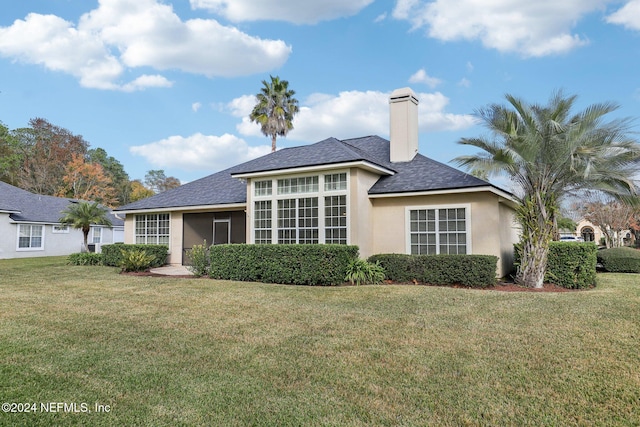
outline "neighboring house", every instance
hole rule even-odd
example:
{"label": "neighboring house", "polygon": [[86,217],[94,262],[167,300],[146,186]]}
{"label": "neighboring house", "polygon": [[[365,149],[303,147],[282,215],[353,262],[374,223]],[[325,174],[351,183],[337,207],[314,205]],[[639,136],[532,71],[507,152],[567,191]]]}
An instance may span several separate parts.
{"label": "neighboring house", "polygon": [[358,245],[362,257],[380,253],[435,254],[486,254],[499,256],[498,275],[505,275],[512,269],[513,245],[519,237],[514,221],[515,202],[511,194],[487,182],[418,154],[418,101],[412,90],[405,88],[393,92],[390,99],[390,141],[374,136],[342,140],[330,138],[311,145],[283,149],[159,194],[116,209],[119,214],[125,214],[125,242],[164,244],[169,246],[169,264],[186,263],[185,251],[197,244],[246,243],[326,243]]}
{"label": "neighboring house", "polygon": [[[83,246],[83,234],[81,230],[74,229],[69,226],[63,226],[59,222],[63,210],[72,203],[78,203],[73,199],[39,195],[29,192],[0,181],[0,259],[67,255],[81,251]],[[112,228],[101,226],[92,226],[87,241],[99,251],[102,244],[124,241],[124,222],[120,219],[111,214]]]}
{"label": "neighboring house", "polygon": [[[605,235],[601,228],[595,225],[586,219],[582,218],[577,223],[575,234],[585,240],[583,241],[592,241],[598,244],[600,244]],[[632,243],[634,239],[634,234],[629,230],[623,230],[621,234],[613,233],[618,240],[619,238],[620,244],[626,245]]]}

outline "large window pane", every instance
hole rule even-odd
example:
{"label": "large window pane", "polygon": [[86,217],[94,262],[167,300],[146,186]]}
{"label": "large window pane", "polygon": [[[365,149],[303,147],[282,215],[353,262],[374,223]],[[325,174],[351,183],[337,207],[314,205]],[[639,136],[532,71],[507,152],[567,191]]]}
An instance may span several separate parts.
{"label": "large window pane", "polygon": [[450,208],[448,209],[423,209],[411,210],[409,214],[409,226],[411,254],[467,254],[467,243],[466,208]]}
{"label": "large window pane", "polygon": [[145,215],[135,215],[135,242],[138,244],[156,244],[169,245],[169,235],[170,223],[169,214],[149,214]]}

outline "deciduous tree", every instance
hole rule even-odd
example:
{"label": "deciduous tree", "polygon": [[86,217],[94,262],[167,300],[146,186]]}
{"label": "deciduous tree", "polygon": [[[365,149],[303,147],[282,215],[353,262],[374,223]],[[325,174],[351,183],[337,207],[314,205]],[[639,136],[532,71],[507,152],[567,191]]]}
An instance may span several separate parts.
{"label": "deciduous tree", "polygon": [[115,190],[113,187],[111,178],[105,174],[103,168],[100,164],[86,162],[84,157],[79,154],[74,154],[71,161],[66,165],[62,186],[59,190],[57,195],[67,197],[88,201],[94,201],[108,206],[112,206],[116,203]]}

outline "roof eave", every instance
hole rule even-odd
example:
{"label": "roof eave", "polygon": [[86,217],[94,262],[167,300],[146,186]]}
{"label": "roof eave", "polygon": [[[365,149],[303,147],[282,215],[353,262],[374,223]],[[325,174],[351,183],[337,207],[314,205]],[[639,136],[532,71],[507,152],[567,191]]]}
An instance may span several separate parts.
{"label": "roof eave", "polygon": [[429,190],[381,193],[368,194],[370,198],[388,198],[414,196],[433,195],[452,194],[468,193],[485,192],[490,192],[498,196],[506,202],[514,207],[518,204],[517,199],[510,193],[491,185],[486,185],[484,186],[470,187],[452,188]]}
{"label": "roof eave", "polygon": [[345,162],[315,165],[290,168],[259,171],[231,174],[232,177],[240,179],[246,179],[258,177],[265,177],[288,174],[293,174],[324,171],[341,168],[348,168],[355,167],[359,168],[383,175],[394,175],[395,171],[389,169],[371,162],[365,161],[360,161]]}
{"label": "roof eave", "polygon": [[246,201],[241,203],[220,204],[212,205],[201,205],[185,206],[185,205],[169,207],[160,207],[162,208],[155,207],[121,210],[114,211],[120,214],[133,214],[155,212],[191,211],[207,211],[214,210],[218,211],[227,210],[237,210],[246,208]]}

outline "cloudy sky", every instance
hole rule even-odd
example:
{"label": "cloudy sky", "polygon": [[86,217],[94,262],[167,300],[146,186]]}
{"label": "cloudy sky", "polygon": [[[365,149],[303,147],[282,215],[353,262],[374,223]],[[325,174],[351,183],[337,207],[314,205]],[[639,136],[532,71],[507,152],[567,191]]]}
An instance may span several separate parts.
{"label": "cloudy sky", "polygon": [[287,138],[277,141],[280,148],[316,142],[331,136],[341,139],[375,134],[388,138],[388,95],[396,88],[410,86],[420,98],[420,152],[445,163],[470,149],[456,144],[461,137],[483,134],[484,130],[475,123],[473,111],[489,103],[502,102],[507,92],[533,102],[545,102],[556,89],[579,95],[580,107],[605,100],[620,103],[619,116],[640,118],[640,0],[489,0],[347,0],[33,0],[4,2],[0,16],[0,121],[12,129],[26,126],[31,118],[40,117],[82,136],[95,148],[101,147],[122,162],[132,179],[143,178],[147,170],[160,168],[186,182],[269,152],[270,142],[247,118],[262,81],[275,74],[288,81],[302,107]]}

